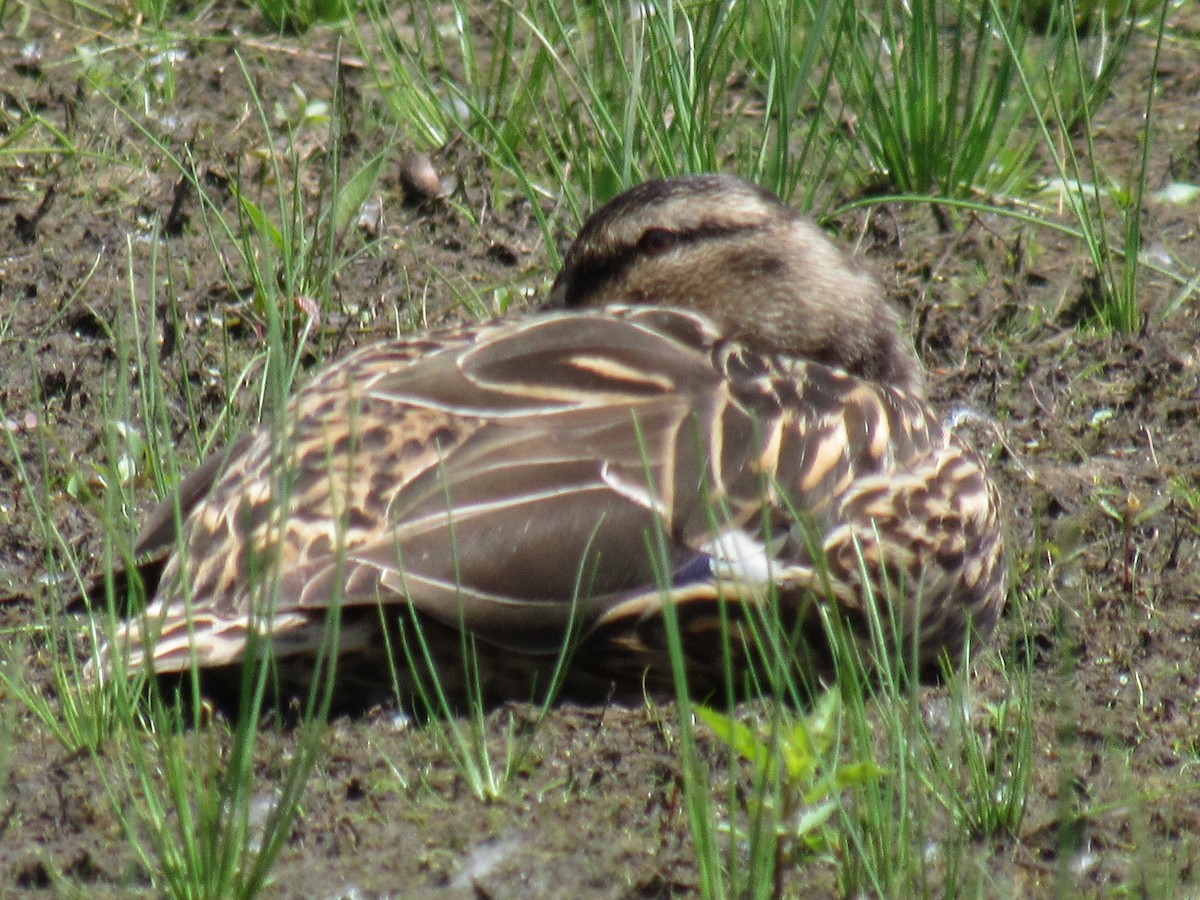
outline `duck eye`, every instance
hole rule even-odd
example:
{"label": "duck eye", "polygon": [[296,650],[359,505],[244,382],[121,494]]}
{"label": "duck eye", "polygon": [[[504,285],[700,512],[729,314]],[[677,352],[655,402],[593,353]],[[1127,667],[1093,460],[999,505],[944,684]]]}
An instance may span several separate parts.
{"label": "duck eye", "polygon": [[652,255],[660,255],[671,249],[678,241],[677,233],[665,228],[649,228],[642,234],[637,243],[637,250]]}

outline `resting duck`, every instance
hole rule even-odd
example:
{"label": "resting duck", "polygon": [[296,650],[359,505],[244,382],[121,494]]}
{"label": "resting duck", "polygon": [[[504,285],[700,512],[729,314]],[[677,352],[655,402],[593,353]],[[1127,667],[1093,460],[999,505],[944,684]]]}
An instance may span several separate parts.
{"label": "resting duck", "polygon": [[149,608],[125,622],[100,658],[104,671],[174,673],[240,664],[252,634],[268,636],[278,671],[303,683],[330,632],[329,611],[337,603],[339,666],[389,682],[388,647],[403,682],[432,659],[453,692],[468,647],[486,696],[527,698],[570,644],[567,688],[583,693],[670,691],[672,679],[664,610],[676,611],[689,678],[697,691],[717,691],[730,669],[740,680],[754,664],[743,642],[767,613],[785,622],[797,661],[822,657],[822,613],[836,608],[866,643],[871,601],[927,670],[959,657],[970,634],[987,636],[1004,606],[1006,573],[996,493],[977,457],[925,404],[920,368],[876,282],[773,194],[737,178],[709,174],[644,182],[590,217],[569,249],[544,313],[429,332],[366,347],[324,369],[288,405],[282,440],[265,424],[191,474],[181,485],[182,537],[170,499],[151,515],[137,543],[146,563]]}

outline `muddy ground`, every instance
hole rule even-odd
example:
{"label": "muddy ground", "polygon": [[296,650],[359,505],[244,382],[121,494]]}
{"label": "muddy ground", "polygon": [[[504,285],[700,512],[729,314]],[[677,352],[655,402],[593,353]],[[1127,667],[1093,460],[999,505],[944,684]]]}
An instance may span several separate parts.
{"label": "muddy ground", "polygon": [[[1149,324],[1137,335],[1105,336],[1077,323],[1088,306],[1089,262],[1079,242],[995,216],[962,216],[948,233],[926,206],[882,206],[830,223],[872,266],[908,317],[939,408],[969,407],[999,424],[977,429],[1006,498],[1021,617],[1007,617],[994,644],[1012,659],[1033,648],[1033,783],[1019,835],[980,840],[961,883],[986,896],[1200,891],[1200,562],[1200,302],[1194,297],[1160,320],[1179,287],[1147,272],[1140,296]],[[239,274],[231,246],[214,248],[199,202],[145,131],[174,153],[187,147],[210,197],[233,216],[232,183],[273,191],[264,135],[234,51],[240,53],[268,112],[295,110],[297,85],[310,98],[332,98],[333,32],[279,39],[248,14],[228,19],[210,11],[175,43],[173,99],[162,101],[162,69],[135,33],[34,15],[19,33],[0,36],[0,142],[34,114],[60,131],[52,152],[11,154],[0,144],[0,414],[11,445],[0,446],[0,629],[5,664],[49,691],[49,643],[37,631],[58,596],[36,512],[40,502],[80,560],[94,559],[104,544],[100,523],[76,487],[105,455],[105,423],[117,418],[134,314],[159,323],[172,441],[193,461],[211,432],[233,433],[254,415],[254,397],[242,390],[226,411],[231,384],[264,345],[261,320]],[[399,726],[391,710],[334,720],[270,892],[282,896],[672,896],[699,889],[670,710],[562,706],[538,726],[527,762],[498,801],[476,800],[434,733]],[[478,227],[450,204],[404,205],[399,159],[409,145],[370,115],[366,71],[350,56],[341,68],[349,100],[345,147],[348,168],[392,146],[378,189],[383,216],[351,235],[357,255],[337,271],[306,366],[392,333],[396,323],[438,322],[468,314],[455,300],[465,286],[487,298],[496,287],[543,290],[552,274],[534,219],[523,202],[486,206],[487,173],[461,146],[433,154],[434,165],[478,217]],[[0,893],[116,895],[152,891],[106,800],[100,773],[116,760],[69,753],[10,691],[0,688]],[[1200,181],[1200,18],[1191,4],[1172,24],[1193,37],[1164,47],[1148,186]],[[1143,34],[1097,120],[1097,154],[1110,174],[1121,178],[1136,157],[1151,45]],[[1148,201],[1143,233],[1150,256],[1169,268],[1194,274],[1200,259],[1200,207]],[[815,864],[787,871],[788,893],[824,893],[834,888],[831,866]],[[313,129],[300,176],[304,198],[317,201],[324,129]],[[269,732],[259,753],[265,795],[291,738]],[[491,713],[494,736],[528,728],[534,712],[513,705]],[[1003,696],[993,655],[982,656],[975,685],[984,700]],[[132,479],[138,514],[154,502],[152,478]],[[79,47],[115,48],[83,66]],[[151,86],[149,105],[129,84]]]}

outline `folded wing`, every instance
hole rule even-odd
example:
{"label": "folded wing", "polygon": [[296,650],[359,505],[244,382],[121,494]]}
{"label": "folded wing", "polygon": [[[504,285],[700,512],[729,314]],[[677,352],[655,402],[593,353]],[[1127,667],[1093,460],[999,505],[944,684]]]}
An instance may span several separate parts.
{"label": "folded wing", "polygon": [[[240,659],[251,631],[276,635],[276,654],[310,649],[331,605],[413,604],[422,614],[500,647],[526,653],[555,653],[571,629],[610,631],[619,623],[658,620],[664,600],[709,603],[717,596],[763,598],[769,582],[797,595],[815,586],[851,609],[859,602],[863,546],[883,571],[926,555],[905,545],[913,535],[938,543],[966,540],[995,513],[983,474],[946,437],[921,402],[818,365],[756,356],[720,339],[704,317],[662,309],[642,308],[546,316],[455,331],[435,347],[398,343],[366,349],[332,368],[295,397],[281,437],[263,428],[188,486],[183,552],[171,548],[155,601],[119,637],[136,669],[153,656],[156,672],[227,663]],[[937,499],[939,479],[977,479],[983,500]],[[154,515],[158,545],[174,543],[173,512]],[[947,573],[936,586],[940,602],[962,588],[946,557]]]}

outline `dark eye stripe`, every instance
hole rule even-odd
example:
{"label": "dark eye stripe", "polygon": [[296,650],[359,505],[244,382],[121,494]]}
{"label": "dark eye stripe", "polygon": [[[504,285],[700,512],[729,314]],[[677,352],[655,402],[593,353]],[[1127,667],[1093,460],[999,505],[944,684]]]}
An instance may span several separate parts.
{"label": "dark eye stripe", "polygon": [[[564,285],[563,305],[569,309],[587,306],[594,297],[626,274],[638,260],[661,253],[670,247],[659,247],[659,235],[672,237],[671,247],[681,247],[701,241],[729,238],[757,228],[757,224],[727,225],[710,224],[683,231],[655,228],[647,229],[635,244],[621,246],[606,252],[585,251],[575,260],[569,260],[560,276]],[[647,241],[653,246],[644,246]]]}
{"label": "dark eye stripe", "polygon": [[678,236],[676,232],[665,228],[650,228],[645,231],[637,242],[637,249],[644,254],[654,256],[663,254],[676,246],[678,242]]}

